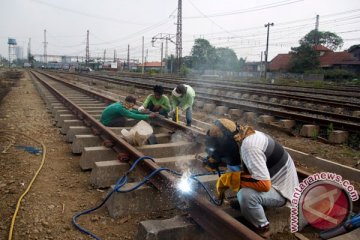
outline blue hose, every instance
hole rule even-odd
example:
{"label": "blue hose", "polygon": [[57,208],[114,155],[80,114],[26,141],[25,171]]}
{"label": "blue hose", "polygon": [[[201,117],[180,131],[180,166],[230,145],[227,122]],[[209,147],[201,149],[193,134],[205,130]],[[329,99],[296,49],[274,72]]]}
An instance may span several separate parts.
{"label": "blue hose", "polygon": [[[134,169],[139,162],[145,159],[148,159],[154,162],[154,159],[148,156],[144,156],[139,158],[132,164],[130,168],[116,183],[113,190],[110,192],[108,194],[105,198],[99,205],[95,207],[75,214],[72,218],[72,222],[77,229],[83,233],[95,239],[99,240],[101,239],[90,231],[82,227],[77,223],[77,219],[81,216],[92,212],[102,207],[111,196],[114,192],[125,193],[130,192],[137,189],[143,185],[147,182],[158,173],[162,171],[166,171],[178,176],[182,176],[182,174],[173,170],[166,168],[160,168],[156,169],[144,178],[140,183],[133,187],[129,189],[125,190],[120,189],[126,184],[128,180],[128,176]],[[207,188],[201,181],[197,179],[198,176],[209,175],[213,175],[213,173],[207,173],[205,174],[190,175],[190,178],[194,180],[201,185],[209,196],[210,197],[210,201],[216,205],[220,206],[222,203],[222,199],[218,200],[213,197]]]}

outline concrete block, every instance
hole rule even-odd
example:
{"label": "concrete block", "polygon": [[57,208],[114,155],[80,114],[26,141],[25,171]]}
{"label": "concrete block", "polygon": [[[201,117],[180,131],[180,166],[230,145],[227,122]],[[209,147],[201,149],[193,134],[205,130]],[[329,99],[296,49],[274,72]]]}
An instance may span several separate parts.
{"label": "concrete block", "polygon": [[65,137],[66,142],[73,142],[75,137],[75,135],[83,135],[90,134],[92,133],[91,129],[85,126],[70,126],[68,129],[68,130]]}
{"label": "concrete block", "polygon": [[229,109],[228,113],[231,117],[235,117],[240,118],[242,115],[242,110],[238,109]]}
{"label": "concrete block", "polygon": [[55,115],[57,111],[64,110],[70,111],[69,110],[69,109],[64,106],[56,106],[58,107],[49,108],[50,112],[54,115]]}
{"label": "concrete block", "polygon": [[[165,191],[164,190],[164,194],[160,194],[160,192],[153,187],[148,185],[144,185],[133,191],[126,193],[113,193],[109,199],[106,203],[107,208],[110,216],[115,218],[120,217],[126,215],[137,213],[148,213],[148,212],[165,210],[174,208],[173,201],[168,198],[172,195]],[[128,190],[139,184],[137,182],[135,183],[131,183],[125,184],[122,190]],[[111,186],[110,192],[114,189],[114,186]]]}
{"label": "concrete block", "polygon": [[268,124],[275,121],[275,118],[272,116],[266,115],[262,115],[258,117],[260,123],[261,122],[267,124]]}
{"label": "concrete block", "polygon": [[204,106],[204,102],[199,100],[198,100],[196,101],[195,101],[194,105],[196,106],[194,107],[201,108]]}
{"label": "concrete block", "polygon": [[268,96],[261,96],[260,99],[260,101],[267,102],[268,102],[269,98]]}
{"label": "concrete block", "polygon": [[304,137],[317,137],[319,133],[319,126],[315,125],[303,125],[300,131],[300,135]]}
{"label": "concrete block", "polygon": [[328,139],[330,143],[334,143],[339,144],[346,142],[348,139],[349,133],[347,131],[337,130],[333,130],[329,135]]}
{"label": "concrete block", "polygon": [[296,106],[300,106],[301,104],[299,101],[295,100],[291,100],[290,103],[291,105]]}
{"label": "concrete block", "polygon": [[279,123],[281,127],[286,129],[290,129],[294,127],[296,123],[294,120],[284,119],[283,119],[279,121]]}
{"label": "concrete block", "polygon": [[[105,188],[109,187],[114,184],[115,184],[118,179],[129,170],[130,165],[127,163],[122,163],[118,160],[113,159],[108,161],[95,162],[92,169],[90,177],[90,184],[96,188]],[[133,177],[133,173],[132,172],[129,177]]]}
{"label": "concrete block", "polygon": [[273,97],[269,99],[269,102],[272,103],[277,103],[278,101],[278,99]]}
{"label": "concrete block", "polygon": [[332,111],[337,114],[343,114],[345,110],[343,109],[345,108],[339,107],[335,108],[333,108]]}
{"label": "concrete block", "polygon": [[166,167],[172,169],[173,169],[179,172],[182,172],[187,169],[202,169],[206,170],[202,167],[202,163],[195,158],[195,155],[183,155],[175,157],[155,158],[156,165],[157,164],[162,167]]}
{"label": "concrete block", "polygon": [[282,101],[281,99],[279,103],[282,105],[288,105],[289,104],[289,100],[287,99],[282,99]]}
{"label": "concrete block", "polygon": [[314,104],[310,103],[306,103],[305,102],[304,107],[308,109],[313,109],[314,108]]}
{"label": "concrete block", "polygon": [[239,99],[242,98],[242,94],[239,92],[234,92],[236,93],[233,92],[229,92],[232,93],[228,96]]}
{"label": "concrete block", "polygon": [[317,105],[317,109],[320,111],[329,111],[329,106],[325,105]]}
{"label": "concrete block", "polygon": [[254,112],[245,112],[244,114],[243,112],[243,117],[245,121],[250,122],[254,122],[256,120],[257,116],[258,115]]}
{"label": "concrete block", "polygon": [[203,107],[203,111],[207,113],[212,113],[216,107],[216,104],[212,103],[205,103]]}
{"label": "concrete block", "polygon": [[54,113],[55,119],[56,121],[60,121],[59,120],[60,115],[72,114],[73,113],[69,110],[60,110],[56,111],[55,115]]}
{"label": "concrete block", "polygon": [[258,95],[254,94],[250,96],[250,99],[252,100],[256,100],[260,97]]}
{"label": "concrete block", "polygon": [[140,222],[137,232],[135,236],[135,240],[171,240],[180,239],[184,240],[188,239],[207,240],[215,240],[192,220],[185,216],[176,216],[170,219],[160,220],[149,220]]}
{"label": "concrete block", "polygon": [[228,107],[224,106],[217,106],[215,109],[214,114],[217,115],[223,115],[227,113],[228,111]]}
{"label": "concrete block", "polygon": [[84,147],[79,163],[82,170],[86,170],[94,168],[93,167],[95,162],[113,160],[117,158],[117,154],[110,148],[107,148],[103,146],[97,146],[93,147]]}
{"label": "concrete block", "polygon": [[244,99],[249,99],[250,95],[251,94],[245,93],[243,94],[242,94],[241,98]]}
{"label": "concrete block", "polygon": [[60,131],[62,134],[66,134],[70,126],[84,126],[84,125],[83,121],[79,120],[64,120],[62,125],[62,129],[61,127]]}
{"label": "concrete block", "polygon": [[97,136],[93,135],[75,135],[75,137],[71,146],[72,152],[73,153],[78,154],[82,153],[84,147],[88,147],[101,146],[103,143],[101,139]]}
{"label": "concrete block", "polygon": [[136,148],[145,155],[151,156],[157,158],[169,157],[172,156],[188,154],[194,154],[201,150],[199,145],[193,142],[180,141],[178,142],[168,143],[162,144],[146,145],[139,147]]}
{"label": "concrete block", "polygon": [[78,120],[76,116],[72,114],[62,114],[60,115],[59,115],[56,125],[58,127],[62,127],[64,120]]}
{"label": "concrete block", "polygon": [[352,116],[355,117],[360,117],[360,111],[352,111]]}

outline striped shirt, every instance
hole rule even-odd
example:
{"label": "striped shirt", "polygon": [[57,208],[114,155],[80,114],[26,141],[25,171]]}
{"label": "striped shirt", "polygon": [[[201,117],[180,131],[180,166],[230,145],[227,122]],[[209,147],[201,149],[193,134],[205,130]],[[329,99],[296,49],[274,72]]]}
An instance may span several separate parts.
{"label": "striped shirt", "polygon": [[241,145],[240,151],[241,157],[252,178],[258,180],[271,180],[272,187],[281,193],[282,196],[291,201],[294,190],[294,188],[298,186],[299,182],[295,166],[293,161],[290,155],[288,153],[288,158],[284,166],[277,172],[271,177],[268,169],[266,163],[267,159],[265,153],[268,146],[268,136],[261,132],[255,130],[255,134],[249,136],[244,139]]}

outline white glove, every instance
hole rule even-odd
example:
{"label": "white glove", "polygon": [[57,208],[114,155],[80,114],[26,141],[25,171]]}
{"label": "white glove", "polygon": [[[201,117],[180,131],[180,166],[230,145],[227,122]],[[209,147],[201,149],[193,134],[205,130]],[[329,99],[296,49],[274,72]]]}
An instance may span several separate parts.
{"label": "white glove", "polygon": [[143,105],[139,107],[138,110],[140,112],[145,112],[145,109]]}

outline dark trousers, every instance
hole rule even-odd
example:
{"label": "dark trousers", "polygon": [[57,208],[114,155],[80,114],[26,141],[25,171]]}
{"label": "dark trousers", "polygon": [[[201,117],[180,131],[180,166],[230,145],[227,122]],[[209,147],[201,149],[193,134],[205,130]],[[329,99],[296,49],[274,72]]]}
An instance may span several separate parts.
{"label": "dark trousers", "polygon": [[124,127],[126,123],[126,121],[127,121],[125,117],[117,117],[119,118],[112,119],[108,125],[106,126],[111,127]]}
{"label": "dark trousers", "polygon": [[[158,111],[160,115],[162,115],[167,118],[168,116],[168,112],[170,111],[167,111],[161,108],[159,111]],[[151,101],[148,105],[147,109],[148,109],[152,112],[158,112],[154,110],[154,105]]]}

